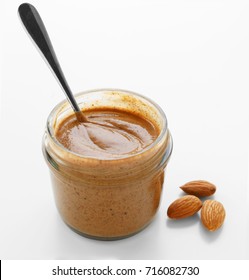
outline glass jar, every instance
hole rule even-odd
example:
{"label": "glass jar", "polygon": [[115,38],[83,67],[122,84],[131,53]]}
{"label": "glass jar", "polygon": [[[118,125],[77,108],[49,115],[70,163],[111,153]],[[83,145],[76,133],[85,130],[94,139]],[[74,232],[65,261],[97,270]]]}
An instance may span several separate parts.
{"label": "glass jar", "polygon": [[75,96],[79,106],[83,111],[92,108],[109,108],[122,110],[135,113],[155,124],[160,130],[159,136],[153,143],[138,153],[117,159],[101,159],[80,155],[69,150],[60,144],[55,137],[55,132],[60,122],[73,113],[68,101],[63,101],[54,108],[48,118],[45,134],[43,140],[43,152],[50,171],[55,200],[59,212],[62,218],[69,227],[82,235],[93,238],[107,240],[119,239],[133,235],[147,226],[151,221],[158,209],[164,180],[164,171],[172,151],[172,139],[167,126],[166,116],[160,107],[147,98],[132,92],[121,90],[104,89],[84,92]]}

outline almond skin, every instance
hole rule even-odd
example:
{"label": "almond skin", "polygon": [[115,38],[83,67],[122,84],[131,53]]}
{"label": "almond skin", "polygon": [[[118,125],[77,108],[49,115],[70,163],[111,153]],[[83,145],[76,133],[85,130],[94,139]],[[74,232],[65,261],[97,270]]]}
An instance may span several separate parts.
{"label": "almond skin", "polygon": [[207,181],[201,180],[195,180],[197,181],[192,181],[187,183],[180,187],[184,192],[188,194],[193,195],[200,197],[206,196],[210,196],[214,194],[216,190],[216,186],[213,184]]}
{"label": "almond skin", "polygon": [[167,214],[169,218],[176,219],[180,219],[188,217],[193,215],[197,212],[199,211],[202,206],[202,202],[201,201],[198,197],[191,195],[187,195],[185,196],[180,198],[176,200],[168,207]]}
{"label": "almond skin", "polygon": [[224,221],[225,217],[225,210],[223,206],[220,202],[213,200],[206,200],[203,204],[201,212],[201,220],[206,229],[207,229],[210,231],[214,231],[220,228],[222,225]]}

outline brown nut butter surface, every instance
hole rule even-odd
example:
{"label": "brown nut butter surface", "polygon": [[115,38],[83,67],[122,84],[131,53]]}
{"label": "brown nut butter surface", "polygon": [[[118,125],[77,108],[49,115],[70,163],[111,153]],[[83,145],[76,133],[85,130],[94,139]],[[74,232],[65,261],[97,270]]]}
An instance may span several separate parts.
{"label": "brown nut butter surface", "polygon": [[105,110],[97,110],[85,111],[84,114],[87,118],[88,122],[83,123],[77,121],[74,114],[66,118],[57,129],[56,134],[57,140],[66,148],[71,151],[81,155],[95,157],[101,159],[120,158],[137,153],[152,143],[157,137],[159,133],[159,129],[154,125],[148,121],[134,114],[119,110],[114,110],[107,109]]}
{"label": "brown nut butter surface", "polygon": [[54,193],[57,207],[64,221],[77,232],[88,237],[109,240],[130,236],[144,228],[154,216],[158,208],[162,189],[165,167],[172,148],[170,144],[171,139],[169,133],[162,134],[162,125],[154,114],[149,115],[133,108],[129,110],[128,109],[99,106],[94,106],[95,108],[88,108],[83,111],[89,122],[79,123],[76,119],[74,114],[68,114],[54,124],[54,137],[53,141],[48,137],[45,144],[45,156],[50,167]]}

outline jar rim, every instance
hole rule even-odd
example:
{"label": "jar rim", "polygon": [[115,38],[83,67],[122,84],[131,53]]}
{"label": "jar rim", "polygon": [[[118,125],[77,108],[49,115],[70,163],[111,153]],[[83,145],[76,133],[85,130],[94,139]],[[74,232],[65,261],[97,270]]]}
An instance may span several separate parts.
{"label": "jar rim", "polygon": [[65,99],[58,103],[52,110],[47,118],[46,129],[48,133],[54,144],[55,144],[64,151],[82,159],[86,159],[100,161],[117,161],[135,157],[139,155],[143,154],[151,149],[157,145],[161,141],[163,137],[167,132],[168,128],[168,124],[166,116],[162,109],[159,105],[149,98],[141,94],[131,91],[122,89],[112,88],[101,88],[99,89],[95,89],[83,91],[78,93],[74,95],[75,98],[86,95],[86,94],[102,92],[117,92],[122,94],[126,94],[133,95],[136,97],[143,99],[153,105],[158,112],[162,119],[162,127],[158,136],[154,142],[153,142],[145,148],[134,154],[124,156],[126,157],[114,158],[109,158],[101,159],[97,157],[93,156],[86,156],[72,151],[67,148],[60,143],[55,136],[53,125],[58,112],[61,107],[62,109],[64,105],[67,110],[69,102]]}

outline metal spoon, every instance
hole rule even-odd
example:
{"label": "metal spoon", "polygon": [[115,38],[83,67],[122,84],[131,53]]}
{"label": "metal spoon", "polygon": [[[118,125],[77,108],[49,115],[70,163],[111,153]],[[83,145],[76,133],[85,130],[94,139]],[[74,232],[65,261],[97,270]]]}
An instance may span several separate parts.
{"label": "metal spoon", "polygon": [[77,117],[78,121],[83,122],[88,121],[81,111],[64,76],[57,58],[45,27],[43,22],[38,12],[34,6],[28,3],[22,3],[18,9],[18,13],[23,24],[26,30],[35,44],[39,49],[43,55],[44,58],[50,67],[51,70],[57,79],[58,82],[61,86],[63,90]]}

